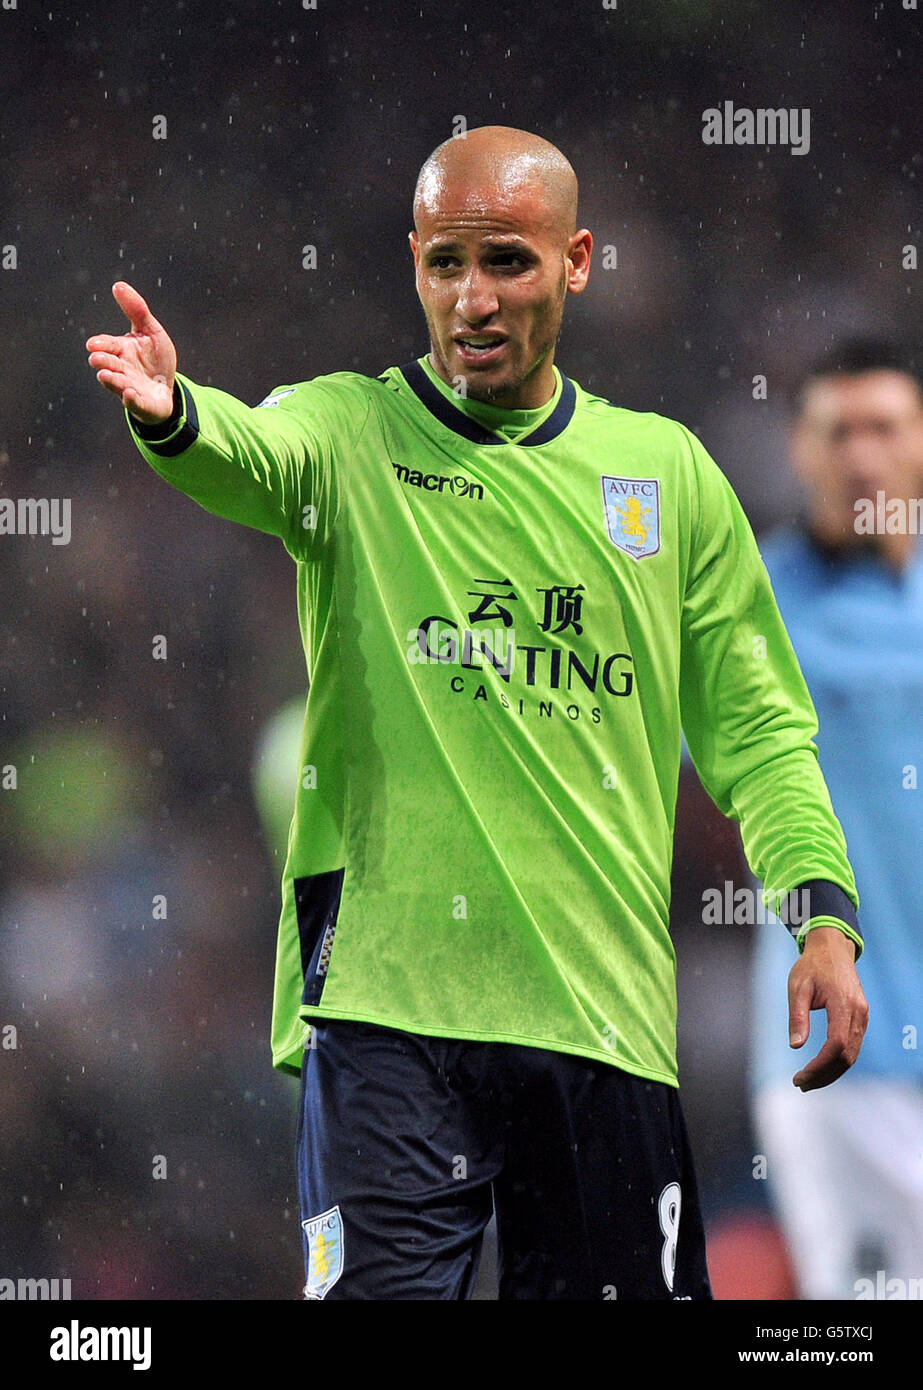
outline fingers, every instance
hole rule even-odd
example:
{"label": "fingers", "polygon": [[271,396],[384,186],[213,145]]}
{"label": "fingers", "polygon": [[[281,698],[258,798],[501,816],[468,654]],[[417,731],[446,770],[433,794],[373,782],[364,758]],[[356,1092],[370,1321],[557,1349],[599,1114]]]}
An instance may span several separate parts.
{"label": "fingers", "polygon": [[826,1086],[835,1081],[851,1067],[855,1058],[849,1057],[841,1041],[828,1038],[818,1055],[793,1077],[793,1083],[804,1092]]}
{"label": "fingers", "polygon": [[119,281],[112,286],[112,293],[119,306],[129,319],[133,332],[141,334],[151,334],[161,329],[159,322],[155,319],[143,297],[127,282]]}
{"label": "fingers", "polygon": [[108,334],[97,334],[88,339],[85,345],[88,352],[98,351],[116,354],[120,354],[122,350],[122,339]]}
{"label": "fingers", "polygon": [[789,977],[788,985],[789,1005],[789,1038],[791,1047],[802,1047],[807,1040],[810,1030],[810,1013],[813,1002],[814,986],[811,977],[793,970]]}
{"label": "fingers", "polygon": [[97,379],[105,388],[123,399],[123,403],[127,405],[129,395],[133,398],[134,393],[127,390],[127,379],[123,374],[109,370],[99,370],[97,374]]}
{"label": "fingers", "polygon": [[852,1067],[858,1057],[867,1025],[868,1007],[861,992],[859,997],[840,1000],[827,1006],[827,1038],[819,1053],[800,1071],[793,1077],[793,1083],[804,1091],[815,1089],[831,1084]]}
{"label": "fingers", "polygon": [[119,397],[124,408],[130,411],[136,418],[148,421],[150,417],[137,413],[138,393],[136,389],[129,386],[124,375],[103,370],[97,373],[97,377],[103,386],[113,394]]}
{"label": "fingers", "polygon": [[97,369],[105,369],[118,372],[124,372],[124,365],[117,353],[105,351],[91,351],[88,360],[90,366]]}

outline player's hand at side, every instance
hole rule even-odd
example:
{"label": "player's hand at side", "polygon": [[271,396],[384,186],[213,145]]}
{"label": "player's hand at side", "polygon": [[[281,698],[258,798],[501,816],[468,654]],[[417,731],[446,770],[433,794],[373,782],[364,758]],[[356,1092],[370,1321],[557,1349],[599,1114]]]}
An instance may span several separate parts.
{"label": "player's hand at side", "polygon": [[791,970],[788,982],[790,1042],[793,1047],[803,1047],[810,1033],[810,1010],[825,1009],[827,1017],[827,1038],[819,1053],[793,1077],[793,1083],[804,1091],[829,1085],[851,1067],[857,1059],[868,1023],[868,1007],[854,963],[856,948],[852,940],[836,928],[818,927],[806,934],[803,952]]}
{"label": "player's hand at side", "polygon": [[97,378],[106,389],[119,396],[123,404],[136,419],[149,424],[167,420],[173,411],[173,390],[177,358],[173,342],[160,323],[155,319],[141,295],[129,284],[119,281],[113,286],[112,294],[131,324],[131,331],[121,336],[97,333],[86,341],[89,365],[97,371]]}

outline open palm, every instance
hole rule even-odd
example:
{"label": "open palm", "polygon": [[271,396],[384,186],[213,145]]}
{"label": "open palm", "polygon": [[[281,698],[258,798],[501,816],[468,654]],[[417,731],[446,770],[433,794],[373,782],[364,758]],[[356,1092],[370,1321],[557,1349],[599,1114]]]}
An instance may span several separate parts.
{"label": "open palm", "polygon": [[125,282],[116,282],[111,292],[131,324],[131,331],[121,336],[97,333],[86,341],[89,365],[97,371],[97,378],[104,387],[120,397],[123,404],[135,418],[149,424],[168,419],[173,409],[173,389],[177,359],[174,345],[164,328],[152,315],[145,300],[134,288]]}

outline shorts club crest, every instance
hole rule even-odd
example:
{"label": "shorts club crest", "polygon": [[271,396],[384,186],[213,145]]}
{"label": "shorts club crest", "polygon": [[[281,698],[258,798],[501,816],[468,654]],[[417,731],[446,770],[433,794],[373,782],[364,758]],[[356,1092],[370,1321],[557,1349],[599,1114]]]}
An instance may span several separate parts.
{"label": "shorts club crest", "polygon": [[306,1219],[301,1223],[307,1241],[307,1280],[304,1290],[305,1299],[321,1301],[342,1275],[344,1262],[344,1235],[340,1209],[337,1205],[317,1216]]}

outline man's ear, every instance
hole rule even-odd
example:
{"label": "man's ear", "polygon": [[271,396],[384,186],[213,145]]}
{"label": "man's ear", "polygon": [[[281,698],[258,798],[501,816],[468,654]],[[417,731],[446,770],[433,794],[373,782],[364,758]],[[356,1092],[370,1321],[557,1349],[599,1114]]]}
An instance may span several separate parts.
{"label": "man's ear", "polygon": [[566,288],[572,293],[581,293],[585,288],[588,280],[593,243],[592,233],[584,227],[571,237],[568,246],[567,258],[571,263],[571,270],[568,274]]}
{"label": "man's ear", "polygon": [[419,240],[416,231],[412,230],[408,235],[408,237],[414,259],[415,266],[419,263]]}

